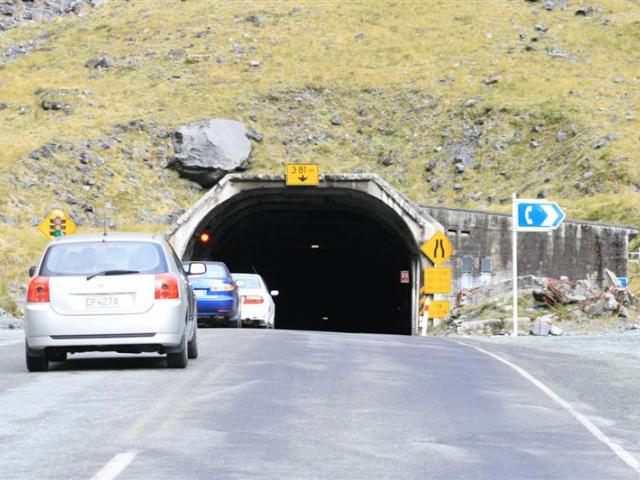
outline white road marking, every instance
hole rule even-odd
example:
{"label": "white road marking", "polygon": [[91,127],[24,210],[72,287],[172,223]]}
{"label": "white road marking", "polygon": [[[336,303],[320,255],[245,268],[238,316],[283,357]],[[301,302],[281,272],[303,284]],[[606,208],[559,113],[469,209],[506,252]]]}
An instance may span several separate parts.
{"label": "white road marking", "polygon": [[113,480],[125,470],[132,462],[137,454],[137,452],[129,451],[124,453],[120,453],[114,456],[91,480]]}
{"label": "white road marking", "polygon": [[471,348],[490,356],[496,360],[508,366],[514,370],[527,380],[533,384],[570,414],[581,424],[598,440],[603,443],[617,455],[621,460],[635,471],[640,477],[640,462],[629,452],[608,437],[594,424],[585,416],[578,411],[569,403],[540,381],[538,380],[522,368],[512,363],[498,355],[478,347],[454,340],[454,342]]}

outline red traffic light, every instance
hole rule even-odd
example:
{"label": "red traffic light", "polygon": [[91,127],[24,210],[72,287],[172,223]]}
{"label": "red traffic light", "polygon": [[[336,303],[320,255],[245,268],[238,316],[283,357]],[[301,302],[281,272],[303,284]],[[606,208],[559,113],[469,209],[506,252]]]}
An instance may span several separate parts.
{"label": "red traffic light", "polygon": [[212,237],[210,233],[206,231],[203,231],[202,233],[201,231],[198,237],[200,242],[203,243],[208,243],[211,239]]}

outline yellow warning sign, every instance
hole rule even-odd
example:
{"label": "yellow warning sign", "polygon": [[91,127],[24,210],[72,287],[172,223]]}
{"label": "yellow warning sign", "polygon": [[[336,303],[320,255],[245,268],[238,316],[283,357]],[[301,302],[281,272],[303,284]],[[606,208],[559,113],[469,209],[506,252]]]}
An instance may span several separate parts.
{"label": "yellow warning sign", "polygon": [[435,265],[439,265],[447,261],[454,251],[450,241],[442,232],[438,231],[433,237],[421,246],[421,250]]}
{"label": "yellow warning sign", "polygon": [[429,267],[424,270],[424,291],[428,294],[450,294],[452,290],[452,273],[450,267]]}
{"label": "yellow warning sign", "polygon": [[434,301],[432,300],[429,305],[429,318],[443,318],[448,316],[450,312],[450,301]]}
{"label": "yellow warning sign", "polygon": [[74,234],[77,229],[75,224],[61,209],[54,209],[48,214],[42,222],[38,225],[38,229],[49,239],[54,239],[66,235]]}
{"label": "yellow warning sign", "polygon": [[319,183],[319,168],[318,164],[287,164],[286,169],[286,186],[317,186]]}

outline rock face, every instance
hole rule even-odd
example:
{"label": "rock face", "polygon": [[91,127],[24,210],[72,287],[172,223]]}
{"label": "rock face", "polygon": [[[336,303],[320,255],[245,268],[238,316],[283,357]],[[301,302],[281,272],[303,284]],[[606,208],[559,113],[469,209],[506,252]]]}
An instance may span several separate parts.
{"label": "rock face", "polygon": [[243,124],[237,121],[221,119],[214,119],[194,123],[180,127],[172,135],[175,154],[173,161],[169,163],[170,167],[178,171],[181,175],[198,183],[206,188],[211,187],[228,172],[245,170],[251,153],[251,144],[248,137],[249,133]]}

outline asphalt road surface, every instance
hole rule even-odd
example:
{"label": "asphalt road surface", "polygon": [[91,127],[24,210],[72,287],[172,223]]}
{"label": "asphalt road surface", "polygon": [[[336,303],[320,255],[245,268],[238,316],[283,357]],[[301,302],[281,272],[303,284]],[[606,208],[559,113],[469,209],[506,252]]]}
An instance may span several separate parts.
{"label": "asphalt road surface", "polygon": [[200,329],[200,357],[185,370],[168,369],[160,356],[78,355],[44,373],[26,373],[21,344],[0,346],[0,478],[154,478],[237,478],[346,479],[411,478],[596,479],[639,478],[637,473],[570,413],[511,367],[477,350],[442,339],[377,335],[226,329]]}

